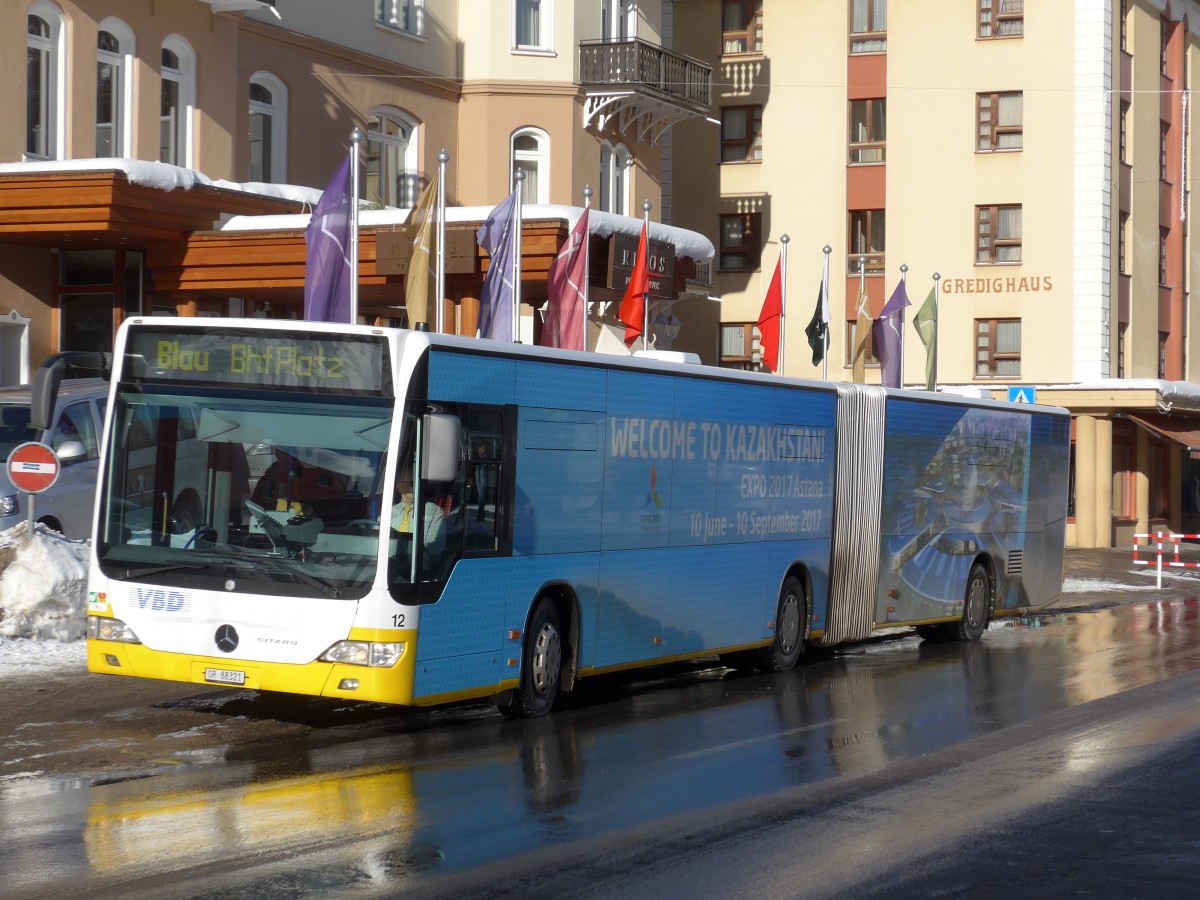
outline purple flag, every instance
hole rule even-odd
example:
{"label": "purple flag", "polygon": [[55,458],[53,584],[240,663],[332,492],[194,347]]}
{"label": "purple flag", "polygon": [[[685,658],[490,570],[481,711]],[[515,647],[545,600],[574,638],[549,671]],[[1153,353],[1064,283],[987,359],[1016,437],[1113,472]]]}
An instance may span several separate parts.
{"label": "purple flag", "polygon": [[481,337],[507,342],[516,340],[512,333],[513,305],[516,300],[514,280],[513,261],[517,231],[520,225],[516,220],[517,188],[495,208],[477,232],[477,243],[488,252],[490,260],[482,288],[480,302],[481,309],[479,330]]}
{"label": "purple flag", "polygon": [[903,310],[910,305],[905,288],[905,283],[902,278],[872,327],[876,353],[880,361],[881,369],[881,380],[884,387],[897,388],[901,387],[902,376],[901,367],[901,331],[903,323]]}
{"label": "purple flag", "polygon": [[350,159],[348,155],[335,174],[316,205],[305,233],[307,252],[304,297],[304,318],[309,321],[350,322],[350,291],[351,265],[349,257],[350,219]]}

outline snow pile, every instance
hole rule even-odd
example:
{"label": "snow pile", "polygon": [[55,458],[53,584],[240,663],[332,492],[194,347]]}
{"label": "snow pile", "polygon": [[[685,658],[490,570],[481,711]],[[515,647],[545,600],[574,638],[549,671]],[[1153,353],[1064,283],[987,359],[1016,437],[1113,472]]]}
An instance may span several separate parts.
{"label": "snow pile", "polygon": [[86,588],[89,547],[86,542],[70,540],[39,525],[30,541],[25,541],[26,525],[21,524],[0,534],[0,638],[20,638],[69,642],[83,640],[86,630]]}

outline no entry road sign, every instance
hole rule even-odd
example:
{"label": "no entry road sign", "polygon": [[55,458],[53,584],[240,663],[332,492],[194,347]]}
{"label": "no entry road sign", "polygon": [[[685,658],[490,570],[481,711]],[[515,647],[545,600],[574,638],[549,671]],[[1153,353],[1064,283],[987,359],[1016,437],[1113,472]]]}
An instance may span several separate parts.
{"label": "no entry road sign", "polygon": [[7,469],[11,481],[18,490],[28,493],[36,493],[44,491],[54,484],[59,474],[60,464],[52,449],[44,444],[33,442],[19,444],[9,455]]}

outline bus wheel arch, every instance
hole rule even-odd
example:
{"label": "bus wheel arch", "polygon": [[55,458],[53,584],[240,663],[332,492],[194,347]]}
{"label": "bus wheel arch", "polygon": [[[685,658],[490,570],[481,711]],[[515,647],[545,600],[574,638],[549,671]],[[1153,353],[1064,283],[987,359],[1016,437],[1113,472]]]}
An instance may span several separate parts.
{"label": "bus wheel arch", "polygon": [[757,652],[757,664],[765,671],[783,672],[793,669],[803,653],[808,634],[811,615],[811,596],[810,581],[807,571],[802,567],[793,567],[786,575],[781,585],[776,608],[774,638],[769,646]]}
{"label": "bus wheel arch", "polygon": [[566,689],[565,681],[573,684],[575,662],[574,644],[569,636],[578,634],[578,619],[573,596],[560,586],[542,589],[531,607],[522,636],[521,663],[518,687],[498,705],[502,713],[511,718],[534,718],[544,716],[552,710],[562,691]]}

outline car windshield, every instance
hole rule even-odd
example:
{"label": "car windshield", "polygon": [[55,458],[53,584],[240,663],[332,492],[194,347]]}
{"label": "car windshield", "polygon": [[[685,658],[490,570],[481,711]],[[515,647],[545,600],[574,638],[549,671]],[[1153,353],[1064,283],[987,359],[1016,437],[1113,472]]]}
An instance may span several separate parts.
{"label": "car windshield", "polygon": [[23,443],[40,440],[40,431],[29,426],[31,411],[29,404],[11,403],[2,403],[0,407],[0,454],[6,460],[14,448]]}
{"label": "car windshield", "polygon": [[380,481],[391,424],[391,401],[319,394],[194,389],[126,390],[118,391],[101,502],[99,563],[108,576],[184,586],[283,595],[351,598],[363,595],[374,576],[379,550]]}

